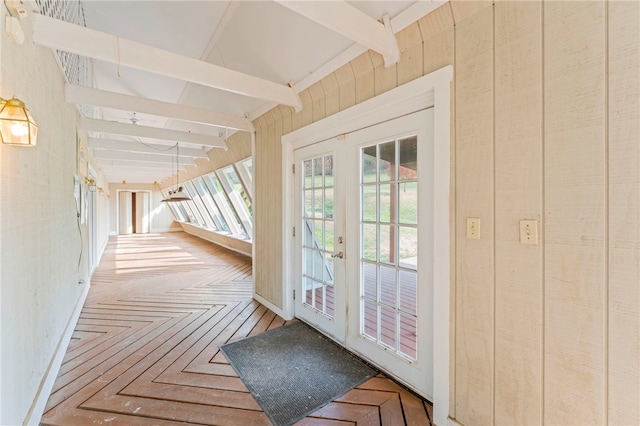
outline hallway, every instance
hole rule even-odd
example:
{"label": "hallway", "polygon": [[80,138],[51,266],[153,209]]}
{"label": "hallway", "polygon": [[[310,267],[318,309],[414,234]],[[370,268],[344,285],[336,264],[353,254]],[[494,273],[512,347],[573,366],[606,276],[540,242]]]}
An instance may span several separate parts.
{"label": "hallway", "polygon": [[[91,288],[42,418],[42,425],[85,425],[89,424],[140,425],[198,424],[203,425],[269,425],[268,420],[218,348],[224,343],[285,325],[285,321],[251,298],[252,291],[251,260],[184,233],[119,236],[110,240],[101,262],[93,276]],[[428,425],[431,406],[384,377],[377,376],[297,423],[301,425]]]}

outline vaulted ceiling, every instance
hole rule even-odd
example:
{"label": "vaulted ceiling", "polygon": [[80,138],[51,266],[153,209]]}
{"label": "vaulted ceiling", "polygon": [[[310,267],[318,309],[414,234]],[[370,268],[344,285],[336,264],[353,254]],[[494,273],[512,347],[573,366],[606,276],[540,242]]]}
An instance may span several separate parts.
{"label": "vaulted ceiling", "polygon": [[421,1],[203,1],[125,0],[99,1],[89,0],[82,3],[87,28],[42,16],[35,16],[33,37],[36,44],[92,58],[94,79],[93,88],[67,84],[66,102],[94,106],[95,116],[82,118],[78,126],[90,132],[89,147],[93,148],[97,163],[110,182],[158,182],[172,175],[175,165],[175,143],[180,142],[180,165],[192,164],[196,158],[206,158],[208,150],[226,147],[226,138],[235,131],[252,131],[251,121],[278,103],[300,108],[299,93],[369,48],[381,53],[389,65],[397,61],[399,54],[394,34],[439,6],[443,2]]}

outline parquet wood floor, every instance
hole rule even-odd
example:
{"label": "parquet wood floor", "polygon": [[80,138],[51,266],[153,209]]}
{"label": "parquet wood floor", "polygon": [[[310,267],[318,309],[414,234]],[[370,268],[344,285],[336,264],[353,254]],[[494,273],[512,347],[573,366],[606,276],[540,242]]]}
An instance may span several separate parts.
{"label": "parquet wood floor", "polygon": [[[252,299],[251,264],[250,259],[184,233],[121,236],[111,239],[101,262],[92,279],[92,285],[40,424],[67,426],[96,424],[113,425],[270,425],[269,421],[218,348],[225,343],[284,325],[285,321]],[[430,405],[380,374],[297,423],[312,426],[381,425],[429,425]]]}

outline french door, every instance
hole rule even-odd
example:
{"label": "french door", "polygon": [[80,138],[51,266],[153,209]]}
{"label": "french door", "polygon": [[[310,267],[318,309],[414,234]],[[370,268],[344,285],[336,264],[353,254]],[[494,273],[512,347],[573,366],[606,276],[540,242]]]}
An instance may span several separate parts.
{"label": "french door", "polygon": [[296,316],[310,323],[430,400],[433,394],[433,139],[433,109],[428,109],[332,139],[295,150],[296,237]]}
{"label": "french door", "polygon": [[296,217],[295,222],[296,283],[294,304],[296,316],[315,326],[339,342],[344,343],[346,334],[345,250],[344,165],[343,145],[336,139],[332,139],[296,150],[294,154],[295,168]]}

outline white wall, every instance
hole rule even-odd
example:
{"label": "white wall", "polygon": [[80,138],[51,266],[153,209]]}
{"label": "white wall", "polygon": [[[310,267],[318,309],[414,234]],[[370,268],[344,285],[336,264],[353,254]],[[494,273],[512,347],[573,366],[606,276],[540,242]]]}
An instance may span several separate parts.
{"label": "white wall", "polygon": [[[83,288],[77,281],[86,274],[86,260],[78,268],[78,259],[83,242],[78,229],[72,177],[76,174],[76,108],[64,102],[62,75],[50,50],[33,46],[30,39],[30,23],[26,19],[22,23],[27,39],[23,45],[17,45],[10,41],[3,29],[0,33],[0,96],[6,99],[16,95],[25,102],[39,126],[38,142],[34,149],[0,145],[0,250],[1,255],[0,290],[1,315],[0,326],[0,425],[20,425],[26,418]],[[6,8],[0,6],[0,22],[4,23]]]}

